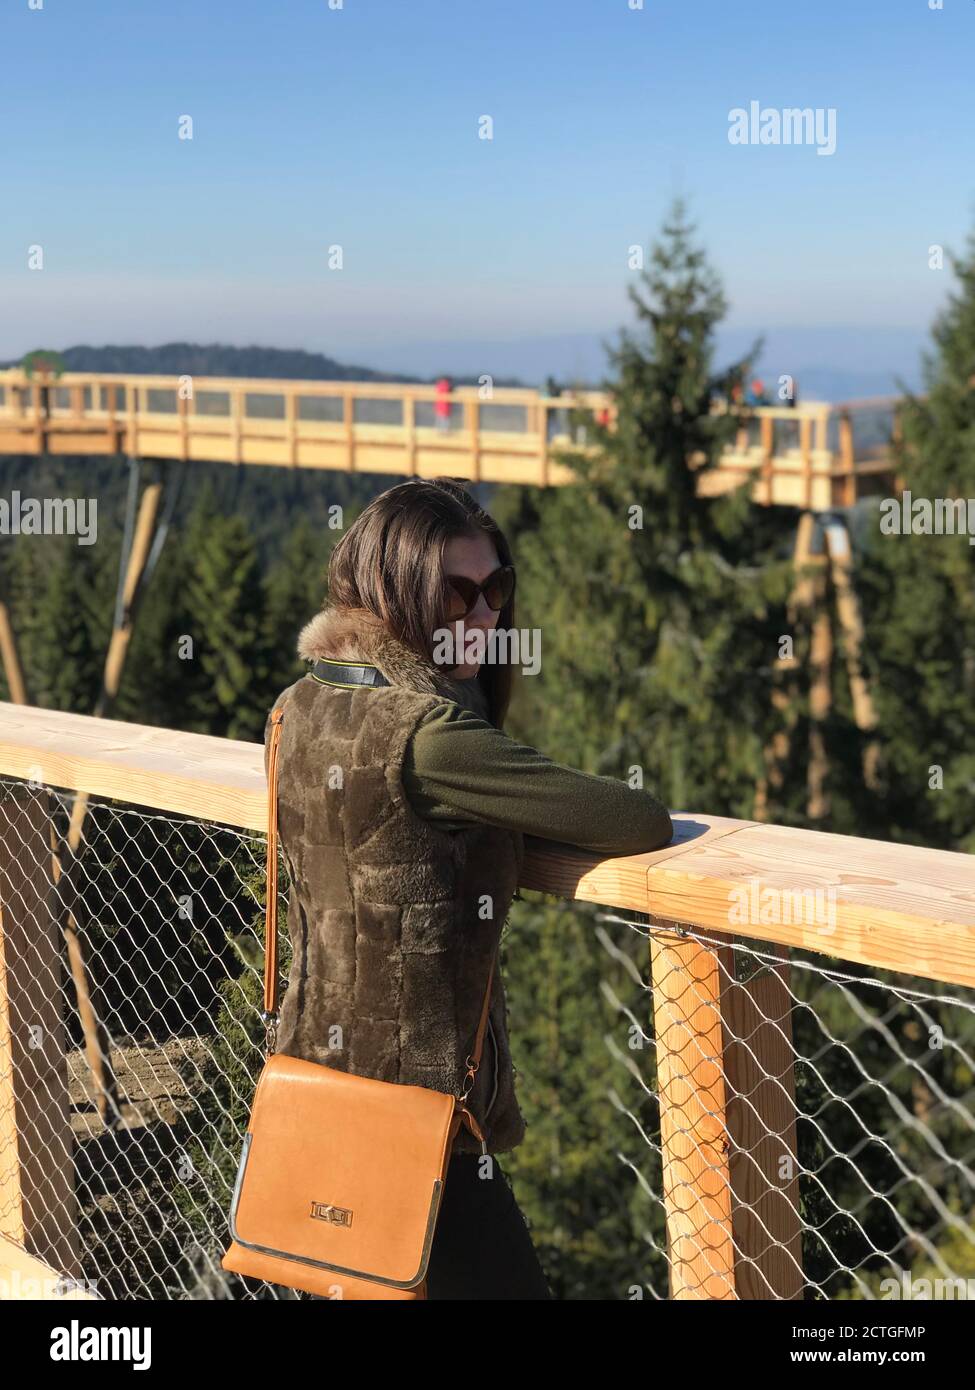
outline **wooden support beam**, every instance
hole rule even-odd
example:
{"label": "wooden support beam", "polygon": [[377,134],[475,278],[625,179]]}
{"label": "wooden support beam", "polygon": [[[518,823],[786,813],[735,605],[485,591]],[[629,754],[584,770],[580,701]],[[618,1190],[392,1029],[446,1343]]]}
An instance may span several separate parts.
{"label": "wooden support beam", "polygon": [[7,605],[0,601],[0,653],[2,657],[4,671],[11,702],[18,704],[28,703],[26,686]]}
{"label": "wooden support beam", "polygon": [[[80,792],[73,805],[63,859],[55,855],[54,876],[64,903],[64,932],[85,1036],[86,1052],[95,1083],[99,1113],[106,1124],[115,1124],[119,1116],[117,1085],[111,1062],[109,1039],[94,1004],[83,949],[83,935],[78,926],[75,906],[79,896],[80,852],[89,800],[87,792]],[[136,603],[153,536],[162,485],[154,483],[147,486],[142,496],[122,589],[122,618],[113,628],[103,676],[102,688],[93,713],[96,718],[105,718],[115,704],[133,628]]]}
{"label": "wooden support beam", "polygon": [[104,671],[102,689],[94,711],[95,717],[104,716],[115,700],[120,684],[122,672],[132,632],[133,608],[152,541],[162,490],[162,483],[151,483],[144,488],[123,587],[123,621],[113,629]]}
{"label": "wooden support beam", "polygon": [[828,763],[824,727],[832,706],[832,665],[833,643],[831,618],[828,606],[828,577],[825,567],[811,582],[814,611],[809,660],[810,674],[809,708],[810,720],[807,814],[813,823],[824,820],[829,815],[830,799],[827,785]]}

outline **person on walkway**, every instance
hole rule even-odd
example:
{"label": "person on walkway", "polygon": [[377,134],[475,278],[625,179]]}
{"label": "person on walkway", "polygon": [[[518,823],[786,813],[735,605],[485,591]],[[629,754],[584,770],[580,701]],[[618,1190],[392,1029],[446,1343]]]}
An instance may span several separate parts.
{"label": "person on walkway", "polygon": [[451,379],[445,375],[438,379],[435,386],[436,396],[434,407],[436,426],[439,430],[449,431],[451,418],[451,404],[449,397],[452,387]]}
{"label": "person on walkway", "polygon": [[506,535],[460,484],[448,479],[410,479],[377,496],[356,519],[331,553],[327,603],[299,632],[297,654],[312,666],[274,702],[285,709],[278,750],[278,826],[294,889],[288,920],[294,958],[279,1018],[278,1051],[360,1075],[457,1094],[464,1086],[465,1063],[474,1041],[489,977],[491,986],[484,1050],[466,1102],[484,1135],[483,1145],[463,1126],[454,1140],[427,1273],[429,1299],[548,1299],[553,1297],[522,1213],[498,1157],[521,1144],[527,1127],[516,1095],[504,981],[495,954],[521,877],[525,834],[574,845],[604,856],[635,854],[669,843],[673,830],[668,810],[652,792],[555,762],[502,732],[511,694],[512,667],[489,659],[473,661],[466,643],[441,662],[435,633],[488,634],[515,628],[515,569]]}

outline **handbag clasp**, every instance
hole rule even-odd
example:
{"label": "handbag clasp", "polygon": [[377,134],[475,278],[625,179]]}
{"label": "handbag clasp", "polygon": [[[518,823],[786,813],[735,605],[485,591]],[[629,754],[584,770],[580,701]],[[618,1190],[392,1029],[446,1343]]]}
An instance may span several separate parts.
{"label": "handbag clasp", "polygon": [[465,1079],[469,1077],[469,1084],[459,1098],[462,1103],[465,1102],[472,1089],[478,1068],[478,1064],[469,1054],[466,1059],[466,1066]]}

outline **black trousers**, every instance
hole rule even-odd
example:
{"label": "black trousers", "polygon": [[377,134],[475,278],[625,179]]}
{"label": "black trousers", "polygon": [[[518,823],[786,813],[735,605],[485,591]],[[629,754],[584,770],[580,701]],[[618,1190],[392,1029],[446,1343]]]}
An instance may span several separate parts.
{"label": "black trousers", "polygon": [[427,1280],[427,1299],[512,1300],[551,1300],[553,1296],[542,1269],[527,1226],[508,1179],[494,1156],[492,1177],[479,1177],[480,1155],[454,1154],[450,1160],[428,1267]]}

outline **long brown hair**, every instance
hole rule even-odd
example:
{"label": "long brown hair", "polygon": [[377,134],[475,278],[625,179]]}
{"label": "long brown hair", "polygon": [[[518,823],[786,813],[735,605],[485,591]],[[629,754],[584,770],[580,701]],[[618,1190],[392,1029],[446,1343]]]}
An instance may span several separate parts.
{"label": "long brown hair", "polygon": [[[389,488],[367,505],[333,549],[328,572],[329,604],[339,608],[364,608],[380,619],[391,635],[432,662],[434,630],[447,626],[449,588],[442,572],[445,542],[457,536],[485,534],[495,546],[501,565],[513,564],[508,540],[493,519],[460,484],[449,478],[413,479]],[[511,700],[512,668],[508,663],[484,663],[478,676],[488,698],[490,721],[501,729]],[[497,628],[514,628],[514,594],[498,615]]]}

